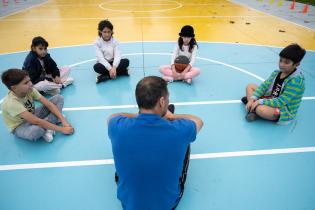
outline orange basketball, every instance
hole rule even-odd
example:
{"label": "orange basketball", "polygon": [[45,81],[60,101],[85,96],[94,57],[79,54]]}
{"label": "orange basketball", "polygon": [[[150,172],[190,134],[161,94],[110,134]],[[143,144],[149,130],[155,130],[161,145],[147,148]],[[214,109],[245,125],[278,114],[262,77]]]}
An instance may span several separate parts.
{"label": "orange basketball", "polygon": [[174,66],[175,64],[175,68],[178,73],[179,73],[183,72],[188,65],[189,64],[183,64],[175,63]]}

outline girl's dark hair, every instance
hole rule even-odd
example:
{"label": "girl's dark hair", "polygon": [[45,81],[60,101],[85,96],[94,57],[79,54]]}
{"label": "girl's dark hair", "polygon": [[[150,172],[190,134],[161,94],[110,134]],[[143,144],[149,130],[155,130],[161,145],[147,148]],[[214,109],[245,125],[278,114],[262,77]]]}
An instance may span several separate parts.
{"label": "girl's dark hair", "polygon": [[47,48],[49,44],[48,43],[43,37],[39,36],[35,37],[34,37],[32,41],[31,48],[34,47],[41,45]]}
{"label": "girl's dark hair", "polygon": [[[198,45],[196,39],[193,37],[192,37],[190,42],[189,43],[189,51],[191,54],[193,47],[194,49],[195,44],[198,48]],[[179,37],[178,42],[178,43],[180,50],[184,51],[183,50],[182,45],[183,47],[183,41],[182,37]]]}
{"label": "girl's dark hair", "polygon": [[104,28],[109,28],[112,32],[113,30],[113,26],[111,22],[107,20],[103,20],[99,22],[98,27],[98,35],[101,36],[101,30],[102,32]]}
{"label": "girl's dark hair", "polygon": [[17,69],[8,69],[7,71],[3,72],[1,76],[2,82],[10,91],[11,89],[11,87],[18,84],[27,76],[28,76],[28,72],[23,70]]}

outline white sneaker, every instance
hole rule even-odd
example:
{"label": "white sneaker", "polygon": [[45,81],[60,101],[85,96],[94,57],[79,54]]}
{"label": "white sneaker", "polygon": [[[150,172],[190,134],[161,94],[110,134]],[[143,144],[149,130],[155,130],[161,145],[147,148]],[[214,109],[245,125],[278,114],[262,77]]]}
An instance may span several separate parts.
{"label": "white sneaker", "polygon": [[173,78],[167,76],[163,76],[163,78],[166,82],[171,83],[173,82]]}
{"label": "white sneaker", "polygon": [[54,131],[52,130],[46,130],[45,134],[41,137],[43,137],[45,141],[49,143],[53,141],[53,139]]}
{"label": "white sneaker", "polygon": [[67,80],[63,82],[63,87],[66,87],[74,82],[74,79],[71,77],[69,77],[66,79]]}
{"label": "white sneaker", "polygon": [[192,79],[191,78],[183,81],[190,85],[192,84]]}

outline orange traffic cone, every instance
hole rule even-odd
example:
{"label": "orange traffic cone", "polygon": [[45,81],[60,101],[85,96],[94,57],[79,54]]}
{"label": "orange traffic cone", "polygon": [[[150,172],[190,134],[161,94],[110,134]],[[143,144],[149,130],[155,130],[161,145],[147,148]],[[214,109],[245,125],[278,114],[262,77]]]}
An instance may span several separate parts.
{"label": "orange traffic cone", "polygon": [[295,0],[293,0],[293,1],[291,5],[290,9],[293,10],[295,9]]}
{"label": "orange traffic cone", "polygon": [[303,13],[307,13],[308,11],[309,4],[307,3],[304,8],[302,12]]}

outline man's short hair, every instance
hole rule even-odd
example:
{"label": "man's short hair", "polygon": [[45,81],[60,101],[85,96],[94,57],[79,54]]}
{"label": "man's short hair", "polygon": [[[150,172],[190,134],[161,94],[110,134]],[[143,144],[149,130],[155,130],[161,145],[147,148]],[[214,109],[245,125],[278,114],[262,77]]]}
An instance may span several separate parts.
{"label": "man's short hair", "polygon": [[291,44],[283,49],[278,55],[284,58],[290,59],[294,63],[299,63],[303,58],[306,52],[305,49],[304,49],[297,44]]}
{"label": "man's short hair", "polygon": [[135,92],[137,103],[139,108],[150,109],[154,108],[158,101],[162,96],[166,96],[168,93],[167,87],[167,83],[160,77],[154,76],[148,76],[139,81],[136,87],[136,91]]}
{"label": "man's short hair", "polygon": [[1,76],[2,82],[10,91],[11,89],[11,87],[18,84],[27,76],[28,76],[28,72],[23,70],[17,69],[9,69],[4,72],[3,72]]}

